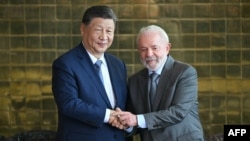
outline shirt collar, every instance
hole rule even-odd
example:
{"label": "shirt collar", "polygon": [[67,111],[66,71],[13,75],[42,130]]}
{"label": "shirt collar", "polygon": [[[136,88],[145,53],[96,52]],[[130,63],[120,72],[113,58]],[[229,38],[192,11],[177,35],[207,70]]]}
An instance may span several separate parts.
{"label": "shirt collar", "polygon": [[104,55],[103,55],[98,59],[89,52],[87,50],[87,54],[88,53],[93,64],[96,64],[94,63],[98,60],[101,60],[104,65],[106,62],[104,58]]}
{"label": "shirt collar", "polygon": [[[101,60],[104,65],[106,65],[106,61],[105,60],[104,55],[103,55],[98,59],[94,56],[86,49],[87,52],[90,57],[91,60],[93,64],[95,64],[97,60]],[[83,45],[83,42],[82,43]]]}

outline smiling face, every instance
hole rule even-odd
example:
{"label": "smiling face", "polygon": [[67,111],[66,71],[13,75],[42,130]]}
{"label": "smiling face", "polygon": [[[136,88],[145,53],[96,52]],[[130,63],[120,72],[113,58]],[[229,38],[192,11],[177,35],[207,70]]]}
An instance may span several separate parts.
{"label": "smiling face", "polygon": [[165,60],[169,52],[171,45],[171,44],[162,39],[162,38],[158,32],[156,31],[152,31],[150,32],[146,32],[140,35],[140,36],[138,39],[138,49],[142,63],[150,70],[156,70]]}
{"label": "smiling face", "polygon": [[100,58],[103,53],[110,47],[113,41],[114,36],[115,24],[113,20],[111,19],[97,18],[93,18],[89,24],[87,25],[81,24],[81,29],[80,27],[82,38],[82,40],[86,49],[97,58]]}

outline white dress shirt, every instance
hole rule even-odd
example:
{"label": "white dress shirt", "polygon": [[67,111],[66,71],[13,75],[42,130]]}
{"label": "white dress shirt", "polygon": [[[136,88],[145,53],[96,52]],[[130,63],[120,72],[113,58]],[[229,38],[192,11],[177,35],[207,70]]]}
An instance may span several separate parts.
{"label": "white dress shirt", "polygon": [[[115,98],[110,77],[107,64],[105,59],[103,55],[99,58],[100,61],[101,59],[102,63],[102,64],[100,69],[102,73],[103,77],[103,82],[105,90],[112,107],[113,109],[115,106]],[[106,123],[108,122],[110,115],[110,111],[111,113],[110,109],[106,109],[106,111],[104,121]],[[93,64],[95,64],[95,62],[99,59],[95,58],[92,54],[87,51]]]}

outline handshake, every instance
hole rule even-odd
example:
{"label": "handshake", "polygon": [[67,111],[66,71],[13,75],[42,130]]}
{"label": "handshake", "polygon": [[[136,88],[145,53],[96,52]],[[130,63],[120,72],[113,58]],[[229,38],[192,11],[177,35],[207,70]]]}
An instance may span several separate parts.
{"label": "handshake", "polygon": [[126,129],[133,126],[137,126],[138,124],[137,120],[137,116],[133,114],[130,112],[125,111],[121,111],[121,109],[119,108],[114,109],[116,110],[111,110],[110,117],[108,123],[111,125],[120,129]]}

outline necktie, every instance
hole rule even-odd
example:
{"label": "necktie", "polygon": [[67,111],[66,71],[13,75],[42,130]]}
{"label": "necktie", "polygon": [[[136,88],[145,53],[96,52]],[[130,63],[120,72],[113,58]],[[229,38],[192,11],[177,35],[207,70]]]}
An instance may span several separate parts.
{"label": "necktie", "polygon": [[150,75],[151,82],[150,85],[150,90],[149,94],[150,102],[151,107],[152,107],[156,93],[156,89],[157,85],[158,74],[154,72]]}
{"label": "necktie", "polygon": [[100,78],[103,84],[103,78],[102,73],[100,68],[102,63],[102,61],[101,60],[97,60],[95,64],[95,68],[98,73]]}

